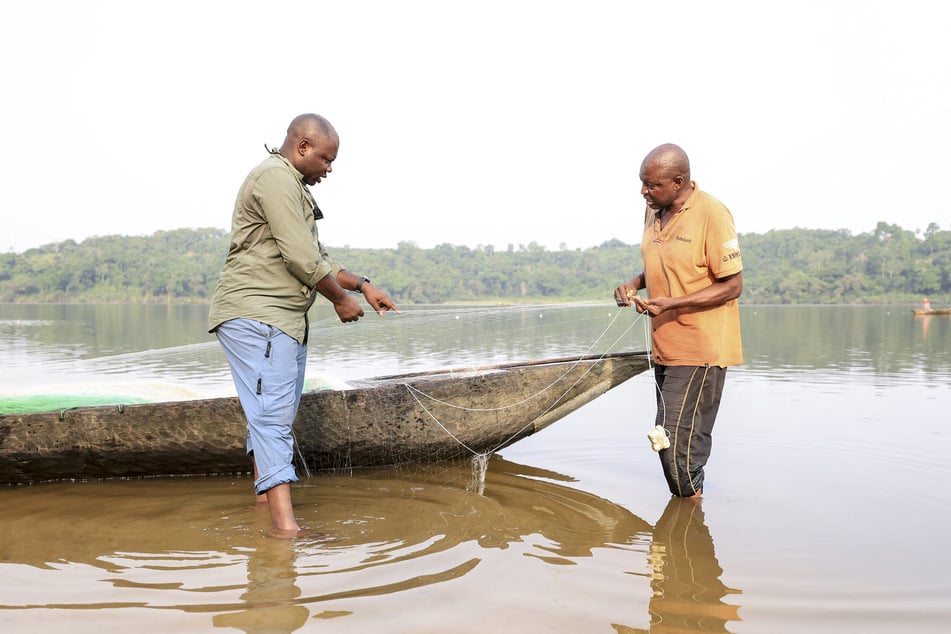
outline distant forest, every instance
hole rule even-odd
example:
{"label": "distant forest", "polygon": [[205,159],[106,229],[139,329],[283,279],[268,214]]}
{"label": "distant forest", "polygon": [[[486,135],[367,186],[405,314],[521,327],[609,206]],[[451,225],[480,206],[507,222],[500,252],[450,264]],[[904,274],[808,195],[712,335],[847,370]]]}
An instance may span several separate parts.
{"label": "distant forest", "polygon": [[[872,232],[853,235],[848,231],[793,229],[739,235],[744,263],[743,304],[839,304],[916,302],[926,295],[937,306],[951,301],[951,232],[932,223],[922,235],[881,221]],[[613,240],[592,248],[550,251],[535,243],[499,249],[488,246],[474,248],[444,244],[426,250],[411,242],[401,242],[394,249],[363,249],[327,246],[332,256],[355,273],[367,275],[399,304],[421,303],[610,301],[614,287],[641,271],[640,247]],[[60,303],[197,303],[210,301],[228,248],[229,233],[221,229],[178,229],[143,237],[117,236],[92,237],[80,243],[70,240],[16,253],[0,254],[0,302]]]}

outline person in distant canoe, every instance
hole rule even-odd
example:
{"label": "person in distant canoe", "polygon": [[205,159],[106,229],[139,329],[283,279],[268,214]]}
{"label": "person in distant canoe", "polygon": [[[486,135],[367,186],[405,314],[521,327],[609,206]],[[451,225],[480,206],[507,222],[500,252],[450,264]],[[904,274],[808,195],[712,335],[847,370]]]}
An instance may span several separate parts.
{"label": "person in distant canoe", "polygon": [[[647,204],[641,248],[645,270],[614,290],[618,306],[634,306],[651,317],[657,400],[656,423],[666,431],[669,447],[658,450],[669,491],[682,498],[702,495],[704,471],[712,447],[712,433],[721,398],[727,367],[742,364],[742,354],[738,299],[742,291],[742,259],[732,214],[722,203],[702,190],[691,180],[689,160],[683,149],[673,144],[664,144],[649,152],[640,166],[641,193]],[[647,288],[647,298],[638,297],[637,291]]]}
{"label": "person in distant canoe", "polygon": [[280,150],[269,149],[270,155],[249,173],[240,189],[234,206],[229,252],[212,300],[209,318],[210,331],[216,334],[228,360],[238,394],[248,422],[247,452],[252,458],[255,474],[254,488],[260,503],[267,503],[275,535],[292,538],[301,530],[293,511],[290,483],[298,480],[294,467],[292,425],[298,409],[304,382],[309,324],[307,314],[318,293],[330,300],[341,322],[355,322],[365,314],[358,301],[348,291],[359,291],[378,314],[398,310],[388,296],[370,284],[368,278],[347,272],[341,264],[331,259],[319,240],[316,222],[322,215],[308,187],[316,185],[331,172],[339,147],[338,133],[324,117],[314,114],[302,114],[292,120]]}
{"label": "person in distant canoe", "polygon": [[926,297],[922,299],[921,306],[923,310],[929,310],[931,309],[931,305],[930,300]]}

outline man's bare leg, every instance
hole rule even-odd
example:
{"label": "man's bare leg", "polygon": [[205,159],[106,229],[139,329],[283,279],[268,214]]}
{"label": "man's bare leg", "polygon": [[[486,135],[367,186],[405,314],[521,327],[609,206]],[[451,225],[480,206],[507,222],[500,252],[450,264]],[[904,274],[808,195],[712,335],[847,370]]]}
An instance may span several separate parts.
{"label": "man's bare leg", "polygon": [[[294,514],[290,491],[290,483],[284,483],[273,488],[262,494],[255,494],[255,508],[269,511],[272,521],[272,533],[275,537],[287,539],[298,537],[314,537],[327,538],[323,533],[315,533],[301,529],[297,522]],[[256,481],[258,477],[257,467],[254,463],[254,475]]]}
{"label": "man's bare leg", "polygon": [[272,530],[276,537],[295,537],[301,530],[296,520],[293,509],[291,497],[291,488],[289,483],[284,483],[271,488],[265,493],[272,521]]}
{"label": "man's bare leg", "polygon": [[[268,503],[267,497],[265,492],[265,494],[255,494],[255,507],[259,508],[263,505]],[[254,481],[258,480],[259,474],[257,467],[256,462],[252,460],[253,465],[254,477]]]}

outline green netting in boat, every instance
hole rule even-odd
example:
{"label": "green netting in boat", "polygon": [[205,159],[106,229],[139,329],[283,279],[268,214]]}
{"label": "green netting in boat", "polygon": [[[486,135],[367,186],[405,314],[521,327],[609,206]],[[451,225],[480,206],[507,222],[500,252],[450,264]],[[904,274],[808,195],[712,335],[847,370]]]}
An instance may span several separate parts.
{"label": "green netting in boat", "polygon": [[151,402],[147,399],[117,395],[28,395],[30,396],[0,397],[0,414],[24,414],[57,411],[79,407],[142,403]]}

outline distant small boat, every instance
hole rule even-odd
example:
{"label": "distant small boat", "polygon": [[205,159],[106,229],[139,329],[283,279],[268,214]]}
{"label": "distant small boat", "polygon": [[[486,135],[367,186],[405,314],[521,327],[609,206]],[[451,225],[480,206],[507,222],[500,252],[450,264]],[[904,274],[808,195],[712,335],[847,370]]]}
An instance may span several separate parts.
{"label": "distant small boat", "polygon": [[[650,367],[646,351],[533,361],[386,376],[363,380],[339,390],[315,390],[304,393],[293,429],[299,459],[305,472],[430,462],[494,452],[540,430]],[[83,407],[42,413],[0,414],[0,484],[127,477],[248,473],[251,465],[245,451],[246,419],[236,396],[203,400]]]}
{"label": "distant small boat", "polygon": [[934,315],[951,315],[951,308],[942,308],[940,309],[912,309],[913,314],[917,316]]}

